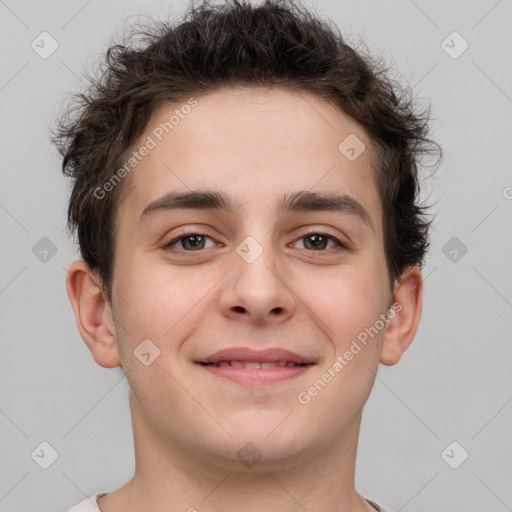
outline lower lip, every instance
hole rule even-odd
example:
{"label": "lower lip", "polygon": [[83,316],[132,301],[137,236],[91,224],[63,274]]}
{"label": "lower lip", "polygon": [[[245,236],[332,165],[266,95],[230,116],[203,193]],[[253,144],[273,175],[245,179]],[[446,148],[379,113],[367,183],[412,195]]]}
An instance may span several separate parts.
{"label": "lower lip", "polygon": [[313,365],[298,366],[290,367],[277,367],[269,369],[250,369],[228,366],[198,365],[215,375],[245,385],[259,385],[272,384],[293,378],[303,374],[309,370]]}

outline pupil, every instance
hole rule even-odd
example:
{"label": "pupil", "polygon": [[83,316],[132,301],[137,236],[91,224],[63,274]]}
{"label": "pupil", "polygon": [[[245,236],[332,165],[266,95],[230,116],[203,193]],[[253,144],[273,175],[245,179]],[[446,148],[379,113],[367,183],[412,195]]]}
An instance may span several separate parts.
{"label": "pupil", "polygon": [[307,243],[306,245],[310,244],[311,245],[315,248],[325,248],[327,240],[327,238],[321,235],[313,234],[315,235],[310,235],[306,237]]}
{"label": "pupil", "polygon": [[192,249],[196,249],[201,248],[201,242],[203,241],[203,237],[200,235],[189,235],[183,239],[184,245],[184,249],[186,245],[190,245],[191,240],[192,241],[191,246]]}

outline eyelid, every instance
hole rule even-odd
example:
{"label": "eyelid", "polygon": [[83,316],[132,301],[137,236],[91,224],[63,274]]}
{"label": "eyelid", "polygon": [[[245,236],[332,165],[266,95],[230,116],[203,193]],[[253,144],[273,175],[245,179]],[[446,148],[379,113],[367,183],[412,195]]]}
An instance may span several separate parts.
{"label": "eyelid", "polygon": [[312,230],[314,231],[309,231],[302,234],[291,243],[294,244],[304,238],[310,235],[318,235],[323,236],[334,242],[336,246],[329,249],[320,250],[316,251],[315,250],[303,249],[312,253],[329,253],[334,250],[335,252],[338,251],[349,250],[349,245],[338,238],[338,237],[326,232],[319,230]]}
{"label": "eyelid", "polygon": [[[329,230],[323,227],[308,226],[307,228],[304,228],[296,238],[295,241],[306,236],[314,234],[317,234],[325,236],[333,240],[339,244],[343,247],[347,249],[350,247],[350,242],[344,240],[343,238],[336,234],[331,233]],[[344,238],[347,239],[346,235]]]}
{"label": "eyelid", "polygon": [[[213,236],[210,235],[199,229],[193,230],[188,230],[177,235],[167,242],[164,243],[162,247],[164,249],[169,249],[169,247],[180,241],[183,238],[194,235],[199,235],[206,238],[210,238],[212,240],[218,245],[220,244],[215,241]],[[177,249],[177,251],[182,252],[199,252],[204,251],[204,249],[196,251],[186,251],[182,249]]]}
{"label": "eyelid", "polygon": [[[337,236],[334,235],[323,229],[310,229],[303,231],[300,235],[296,236],[292,243],[295,243],[310,235],[319,235],[324,236],[333,241],[337,246],[328,250],[321,250],[315,251],[316,250],[303,249],[309,252],[316,252],[320,253],[324,252],[349,250],[349,244],[343,241]],[[214,237],[198,229],[190,229],[177,235],[163,245],[162,249],[176,252],[193,254],[203,252],[207,249],[200,249],[196,251],[188,251],[184,249],[170,249],[170,247],[178,242],[183,238],[193,235],[199,235],[206,238],[209,238],[219,245],[215,240]]]}

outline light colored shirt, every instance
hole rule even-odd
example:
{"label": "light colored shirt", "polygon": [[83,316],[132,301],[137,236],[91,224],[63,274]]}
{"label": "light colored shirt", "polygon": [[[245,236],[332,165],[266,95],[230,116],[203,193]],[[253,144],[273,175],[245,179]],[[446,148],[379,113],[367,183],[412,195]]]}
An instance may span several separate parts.
{"label": "light colored shirt", "polygon": [[[108,493],[99,493],[82,501],[75,506],[71,508],[68,512],[101,512],[97,504],[97,499],[103,496]],[[376,509],[376,512],[391,512],[389,509],[385,508],[381,505],[373,500],[368,498],[364,498]]]}

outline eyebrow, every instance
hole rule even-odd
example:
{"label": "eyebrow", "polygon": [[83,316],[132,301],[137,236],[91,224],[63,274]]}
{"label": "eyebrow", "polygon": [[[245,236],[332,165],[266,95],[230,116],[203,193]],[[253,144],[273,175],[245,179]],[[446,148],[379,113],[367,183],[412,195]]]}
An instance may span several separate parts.
{"label": "eyebrow", "polygon": [[[311,192],[302,190],[283,195],[278,204],[277,209],[278,213],[284,215],[291,212],[322,211],[331,211],[339,213],[355,215],[374,231],[374,226],[370,216],[362,204],[350,196],[345,194]],[[148,204],[144,209],[139,217],[138,224],[144,223],[157,212],[187,209],[196,210],[222,210],[233,213],[242,207],[233,201],[229,195],[222,191],[212,190],[191,190],[184,192],[170,192]]]}

